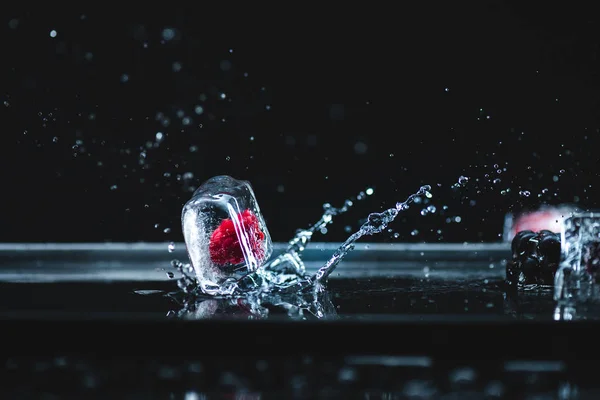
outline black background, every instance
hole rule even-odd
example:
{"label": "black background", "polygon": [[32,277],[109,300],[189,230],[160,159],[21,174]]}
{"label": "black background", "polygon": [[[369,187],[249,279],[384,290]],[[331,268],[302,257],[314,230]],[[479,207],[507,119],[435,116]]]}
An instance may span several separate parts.
{"label": "black background", "polygon": [[[335,222],[323,240],[341,240],[370,212],[393,206],[424,184],[432,185],[434,214],[421,216],[422,204],[412,208],[390,226],[398,237],[386,232],[369,241],[498,241],[505,212],[547,204],[576,203],[585,208],[597,208],[599,130],[598,25],[593,3],[484,1],[475,2],[361,3],[351,7],[346,3],[286,3],[286,7],[248,6],[224,2],[223,7],[198,3],[183,10],[165,3],[156,8],[90,7],[78,10],[53,7],[2,11],[0,44],[1,148],[1,241],[180,241],[180,207],[191,197],[190,188],[215,175],[226,174],[251,181],[274,241],[286,241],[296,229],[318,219],[323,202],[338,204],[370,186],[376,193]],[[451,189],[461,175],[471,178],[464,188]],[[164,42],[162,35],[165,28],[174,28],[175,37]],[[164,140],[155,148],[157,131],[164,133]],[[197,105],[204,107],[202,116],[194,113]],[[194,179],[182,179],[184,173],[193,172]]]}

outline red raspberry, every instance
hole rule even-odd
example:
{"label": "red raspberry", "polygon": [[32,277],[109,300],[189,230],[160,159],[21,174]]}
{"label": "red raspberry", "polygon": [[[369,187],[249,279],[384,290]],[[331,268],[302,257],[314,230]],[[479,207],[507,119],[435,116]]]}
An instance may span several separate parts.
{"label": "red raspberry", "polygon": [[[236,265],[244,262],[244,257],[238,237],[235,231],[234,224],[232,219],[224,219],[216,230],[211,234],[209,245],[209,249],[211,260],[214,264],[221,266],[232,265]],[[258,218],[248,209],[236,215],[249,240],[249,244],[252,251],[259,262],[264,258],[264,251],[263,242],[265,235],[261,230]]]}

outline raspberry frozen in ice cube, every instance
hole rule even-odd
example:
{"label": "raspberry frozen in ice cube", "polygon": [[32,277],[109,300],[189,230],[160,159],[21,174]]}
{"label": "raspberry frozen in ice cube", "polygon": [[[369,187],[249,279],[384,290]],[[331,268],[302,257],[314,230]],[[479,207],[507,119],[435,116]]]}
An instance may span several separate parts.
{"label": "raspberry frozen in ice cube", "polygon": [[249,182],[222,175],[214,177],[203,183],[184,206],[182,214],[182,223],[185,242],[190,260],[201,287],[206,292],[213,291],[225,282],[234,282],[243,276],[260,268],[268,259],[272,252],[272,242],[251,186]]}

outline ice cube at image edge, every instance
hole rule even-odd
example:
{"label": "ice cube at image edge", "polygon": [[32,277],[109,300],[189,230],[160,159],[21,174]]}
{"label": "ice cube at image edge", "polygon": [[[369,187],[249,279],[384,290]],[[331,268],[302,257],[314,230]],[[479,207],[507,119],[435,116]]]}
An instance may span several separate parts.
{"label": "ice cube at image edge", "polygon": [[202,288],[221,285],[225,282],[234,282],[245,275],[258,269],[269,259],[273,250],[271,238],[261,213],[253,190],[249,182],[223,175],[211,178],[198,187],[191,198],[185,205],[182,212],[182,225],[185,243],[192,267]]}
{"label": "ice cube at image edge", "polygon": [[561,262],[555,277],[554,294],[555,300],[562,302],[576,302],[589,300],[591,296],[595,296],[592,289],[599,277],[600,245],[600,213],[591,212],[589,213],[576,214],[564,220],[561,231]]}

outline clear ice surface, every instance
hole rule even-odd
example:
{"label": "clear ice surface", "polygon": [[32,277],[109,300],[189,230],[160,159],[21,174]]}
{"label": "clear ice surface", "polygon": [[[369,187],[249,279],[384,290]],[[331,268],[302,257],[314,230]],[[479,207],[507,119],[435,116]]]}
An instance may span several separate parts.
{"label": "clear ice surface", "polygon": [[[340,209],[325,203],[322,217],[307,229],[299,230],[290,241],[286,251],[272,260],[268,260],[272,250],[271,240],[249,183],[226,176],[217,176],[200,186],[191,199],[184,207],[182,221],[186,245],[191,264],[190,266],[174,260],[173,264],[184,276],[179,282],[179,287],[189,294],[198,290],[207,295],[228,297],[233,295],[280,292],[293,293],[309,289],[315,292],[321,291],[324,282],[361,237],[382,232],[416,197],[423,195],[431,197],[429,185],[423,186],[403,202],[398,202],[396,206],[380,213],[371,213],[364,224],[343,243],[323,266],[313,275],[306,274],[301,255],[315,233],[324,229],[338,215],[347,211],[354,203],[348,199]],[[365,195],[361,191],[356,200],[362,199]]]}
{"label": "clear ice surface", "polygon": [[258,269],[268,260],[272,253],[272,242],[252,188],[249,182],[235,179],[229,176],[216,176],[203,183],[194,193],[192,197],[185,205],[182,212],[182,228],[189,258],[198,283],[203,292],[209,294],[230,294],[235,291],[237,281]]}
{"label": "clear ice surface", "polygon": [[561,262],[555,276],[554,297],[559,304],[571,304],[588,301],[598,297],[595,293],[598,289],[598,281],[600,269],[600,213],[585,213],[583,214],[576,214],[564,220],[561,230]]}

